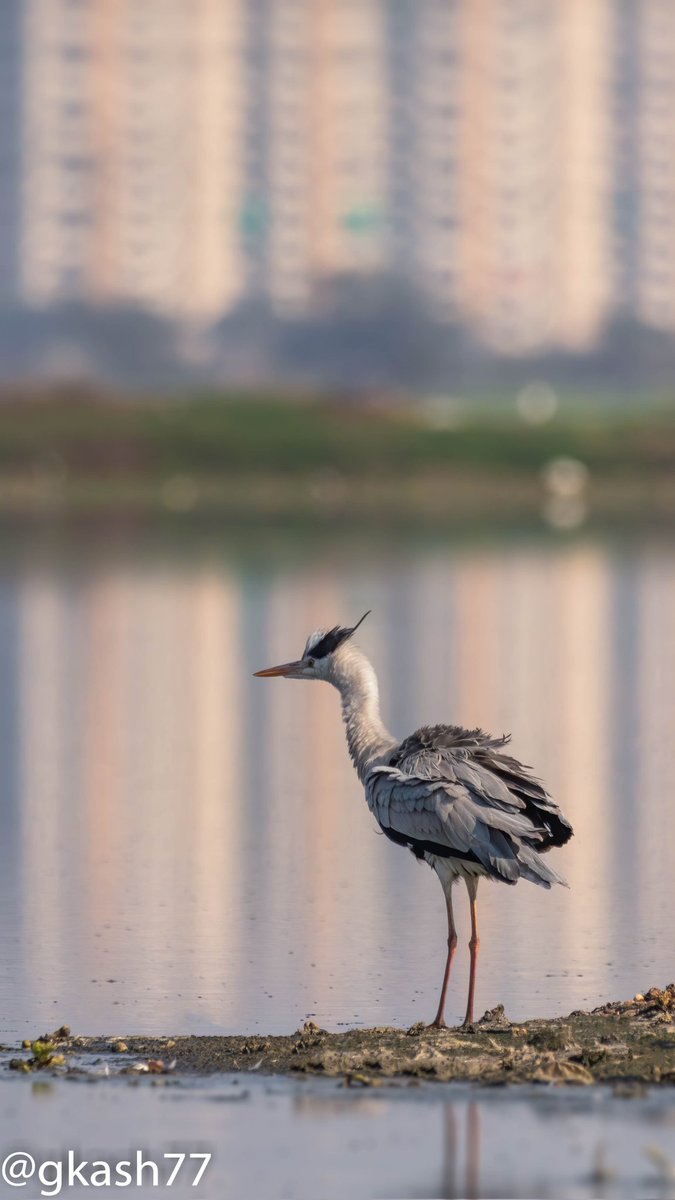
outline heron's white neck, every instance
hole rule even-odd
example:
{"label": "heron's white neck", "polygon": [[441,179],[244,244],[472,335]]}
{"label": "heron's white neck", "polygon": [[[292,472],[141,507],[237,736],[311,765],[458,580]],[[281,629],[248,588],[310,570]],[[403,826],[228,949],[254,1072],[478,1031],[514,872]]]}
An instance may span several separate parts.
{"label": "heron's white neck", "polygon": [[396,739],[391,736],[381,721],[379,707],[379,692],[376,674],[371,664],[364,654],[355,646],[347,644],[338,651],[332,664],[331,681],[340,691],[342,700],[342,714],[345,724],[349,753],[362,782],[370,768],[386,757],[397,744]]}

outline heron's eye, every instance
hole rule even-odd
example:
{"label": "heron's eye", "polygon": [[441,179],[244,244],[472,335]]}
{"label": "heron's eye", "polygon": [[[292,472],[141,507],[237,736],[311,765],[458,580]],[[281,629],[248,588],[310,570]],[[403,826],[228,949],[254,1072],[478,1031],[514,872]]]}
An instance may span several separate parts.
{"label": "heron's eye", "polygon": [[310,657],[310,658],[307,659],[307,665],[310,667],[314,667],[315,663],[314,659]]}

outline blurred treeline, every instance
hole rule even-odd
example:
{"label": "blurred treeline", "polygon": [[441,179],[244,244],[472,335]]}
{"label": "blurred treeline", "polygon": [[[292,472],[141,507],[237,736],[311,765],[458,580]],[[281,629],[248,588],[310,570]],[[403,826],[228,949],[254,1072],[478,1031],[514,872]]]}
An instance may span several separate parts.
{"label": "blurred treeline", "polygon": [[579,459],[592,473],[612,475],[643,471],[672,472],[675,468],[675,411],[651,409],[648,415],[615,411],[608,415],[583,407],[582,396],[571,397],[569,412],[563,399],[558,414],[540,423],[524,420],[504,396],[502,413],[451,405],[390,404],[386,394],[372,393],[367,405],[354,405],[342,396],[293,398],[290,394],[212,393],[165,397],[120,395],[71,386],[41,390],[34,386],[0,391],[0,472],[29,471],[46,464],[80,476],[163,476],[179,470],[208,475],[282,474],[331,469],[352,476],[404,476],[428,469],[488,469],[510,473],[538,471],[556,454]]}
{"label": "blurred treeline", "polygon": [[585,390],[639,407],[646,391],[669,386],[675,377],[675,340],[668,333],[637,324],[632,318],[618,316],[606,329],[598,345],[587,352],[544,352],[519,358],[501,356],[479,344],[465,327],[440,322],[418,294],[400,279],[383,276],[368,279],[347,277],[334,280],[311,316],[293,318],[276,312],[266,300],[247,301],[214,326],[189,327],[135,308],[105,308],[63,303],[46,309],[0,309],[0,377],[6,381],[19,378],[98,379],[121,387],[180,389],[190,384],[217,386],[246,383],[271,388],[302,387],[359,391],[382,387],[412,395],[427,391],[469,391],[476,396],[541,376],[556,386]]}

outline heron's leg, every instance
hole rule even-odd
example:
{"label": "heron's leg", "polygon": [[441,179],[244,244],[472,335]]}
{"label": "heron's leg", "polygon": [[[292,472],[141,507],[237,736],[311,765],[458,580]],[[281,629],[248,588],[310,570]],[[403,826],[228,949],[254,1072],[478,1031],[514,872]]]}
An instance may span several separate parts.
{"label": "heron's leg", "polygon": [[464,1027],[473,1023],[475,984],[477,963],[480,940],[478,932],[476,899],[478,884],[478,876],[466,876],[466,884],[470,902],[471,924],[471,938],[469,943],[470,955],[470,967],[469,988],[466,1013],[464,1021]]}
{"label": "heron's leg", "polygon": [[448,923],[447,957],[438,1009],[431,1027],[445,1028],[446,1024],[444,1016],[448,984],[453,960],[457,944],[457,937],[453,913],[451,893],[451,884],[444,885]]}

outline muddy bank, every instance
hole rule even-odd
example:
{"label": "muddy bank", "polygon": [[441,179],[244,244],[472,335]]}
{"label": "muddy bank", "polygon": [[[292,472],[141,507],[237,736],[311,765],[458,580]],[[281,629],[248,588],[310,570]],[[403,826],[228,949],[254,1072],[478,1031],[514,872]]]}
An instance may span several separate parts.
{"label": "muddy bank", "polygon": [[398,1077],[498,1084],[539,1082],[569,1084],[613,1083],[628,1090],[642,1084],[675,1085],[675,983],[663,989],[653,988],[629,1001],[608,1003],[590,1012],[576,1011],[564,1018],[532,1020],[518,1025],[509,1021],[500,1005],[467,1029],[434,1030],[419,1024],[407,1030],[386,1027],[330,1033],[311,1023],[289,1036],[208,1036],[97,1038],[74,1037],[65,1027],[33,1043],[25,1043],[22,1055],[11,1060],[11,1067],[20,1072],[48,1069],[71,1073],[138,1074],[204,1074],[254,1071],[262,1074],[291,1075],[315,1074],[344,1078],[348,1084],[373,1085]]}

